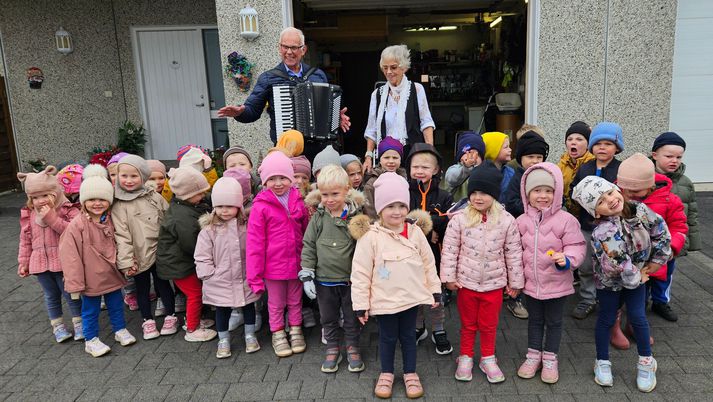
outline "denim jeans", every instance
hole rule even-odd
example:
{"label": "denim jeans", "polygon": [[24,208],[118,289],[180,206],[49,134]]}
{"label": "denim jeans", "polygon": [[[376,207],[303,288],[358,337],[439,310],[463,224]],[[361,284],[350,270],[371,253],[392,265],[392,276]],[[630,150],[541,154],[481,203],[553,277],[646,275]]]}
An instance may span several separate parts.
{"label": "denim jeans", "polygon": [[637,345],[638,352],[639,356],[652,356],[649,334],[649,327],[645,312],[646,285],[642,284],[635,289],[624,289],[620,291],[614,291],[607,289],[597,289],[597,295],[599,302],[599,313],[595,328],[595,339],[597,359],[602,360],[609,360],[609,351],[610,331],[616,320],[617,312],[621,305],[625,303],[628,319],[632,326]]}
{"label": "denim jeans", "polygon": [[81,300],[72,300],[70,296],[64,289],[63,272],[51,272],[47,271],[36,275],[38,281],[43,290],[45,303],[50,320],[54,320],[63,316],[62,305],[62,296],[66,299],[73,317],[81,317]]}
{"label": "denim jeans", "polygon": [[90,340],[98,336],[99,330],[99,317],[101,310],[101,299],[104,298],[113,332],[116,332],[126,327],[124,312],[123,298],[121,289],[119,289],[101,296],[90,296],[82,295],[82,316],[83,332],[86,340]]}

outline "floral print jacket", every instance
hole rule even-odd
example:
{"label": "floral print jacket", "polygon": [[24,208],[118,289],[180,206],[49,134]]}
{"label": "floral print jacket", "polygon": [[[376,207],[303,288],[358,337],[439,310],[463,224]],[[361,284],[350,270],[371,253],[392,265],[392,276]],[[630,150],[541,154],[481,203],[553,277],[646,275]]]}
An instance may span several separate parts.
{"label": "floral print jacket", "polygon": [[664,219],[655,213],[642,203],[633,202],[636,208],[634,217],[627,219],[620,217],[608,217],[598,220],[597,225],[592,233],[594,277],[597,288],[617,291],[637,288],[641,282],[640,270],[649,262],[664,265],[674,255],[670,246],[671,237]]}

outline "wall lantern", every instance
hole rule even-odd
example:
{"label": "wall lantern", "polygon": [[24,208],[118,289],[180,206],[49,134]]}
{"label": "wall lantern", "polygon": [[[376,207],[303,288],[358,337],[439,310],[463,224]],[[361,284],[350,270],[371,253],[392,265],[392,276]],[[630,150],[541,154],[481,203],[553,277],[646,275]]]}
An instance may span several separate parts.
{"label": "wall lantern", "polygon": [[71,34],[65,31],[61,26],[58,31],[55,33],[56,47],[59,52],[65,55],[69,54],[73,51],[73,47],[72,43]]}
{"label": "wall lantern", "polygon": [[240,10],[239,14],[240,16],[240,36],[244,38],[249,41],[253,40],[259,36],[259,29],[258,14],[256,10],[248,5],[248,6]]}

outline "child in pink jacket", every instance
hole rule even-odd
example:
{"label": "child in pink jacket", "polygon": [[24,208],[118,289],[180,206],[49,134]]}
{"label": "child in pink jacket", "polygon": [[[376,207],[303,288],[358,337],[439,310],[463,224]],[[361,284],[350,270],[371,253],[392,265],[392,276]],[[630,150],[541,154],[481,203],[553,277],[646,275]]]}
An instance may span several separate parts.
{"label": "child in pink jacket", "polygon": [[[248,283],[253,292],[259,295],[267,290],[269,322],[272,338],[272,346],[277,356],[284,357],[304,352],[306,345],[302,331],[302,284],[298,277],[303,236],[308,224],[309,216],[303,200],[298,189],[292,186],[294,182],[294,170],[290,160],[283,152],[272,152],[266,156],[258,170],[264,188],[254,199],[248,222],[247,247],[247,273]],[[285,329],[284,310],[288,310],[289,341]]]}
{"label": "child in pink jacket", "polygon": [[497,363],[495,352],[496,333],[503,300],[503,287],[510,297],[516,297],[524,286],[520,237],[515,220],[497,200],[500,194],[502,175],[492,164],[484,164],[472,171],[468,184],[468,206],[452,216],[445,233],[442,251],[440,278],[450,290],[457,291],[457,305],[461,322],[461,349],[455,376],[458,381],[471,381],[472,376],[475,336],[480,331],[480,347],[481,355],[479,367],[490,383],[504,382],[505,378]]}
{"label": "child in pink jacket", "polygon": [[[572,270],[581,264],[586,254],[586,243],[577,219],[562,209],[563,191],[563,177],[559,167],[549,162],[543,162],[532,166],[524,172],[520,185],[520,192],[525,213],[516,219],[521,237],[525,282],[524,292],[529,313],[528,328],[528,350],[525,361],[518,370],[518,376],[526,379],[533,378],[541,368],[541,380],[546,383],[556,383],[558,379],[558,365],[557,356],[561,340],[563,309],[568,295],[574,294]],[[543,349],[543,336],[546,340]]]}
{"label": "child in pink jacket", "polygon": [[229,324],[232,308],[242,307],[245,325],[246,354],[259,351],[260,346],[255,335],[255,303],[259,297],[252,292],[246,281],[246,220],[243,210],[243,194],[240,183],[234,178],[225,176],[217,180],[212,190],[211,199],[214,208],[211,213],[203,215],[199,220],[202,229],[198,237],[194,254],[197,277],[203,281],[202,292],[202,302],[216,307],[216,327],[219,338],[216,355],[218,359],[231,357]]}
{"label": "child in pink jacket", "polygon": [[70,295],[64,291],[63,274],[58,251],[59,238],[74,217],[79,214],[79,206],[67,200],[56,177],[57,169],[53,166],[49,166],[39,173],[17,173],[18,180],[23,183],[28,198],[27,205],[21,209],[20,220],[20,240],[18,256],[18,275],[23,278],[35,274],[43,290],[45,302],[54,336],[57,343],[64,342],[72,336],[63,323],[62,296],[66,299],[71,311],[74,330],[74,340],[83,340],[81,312],[81,300],[71,300]]}

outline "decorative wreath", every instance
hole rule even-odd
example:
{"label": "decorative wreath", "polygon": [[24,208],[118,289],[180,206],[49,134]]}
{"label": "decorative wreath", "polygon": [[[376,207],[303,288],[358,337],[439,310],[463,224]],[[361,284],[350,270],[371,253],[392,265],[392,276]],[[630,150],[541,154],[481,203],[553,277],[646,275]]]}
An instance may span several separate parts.
{"label": "decorative wreath", "polygon": [[236,81],[239,89],[243,92],[247,92],[250,88],[252,76],[252,72],[251,71],[254,65],[248,61],[245,56],[234,51],[227,55],[227,63],[225,66],[225,73]]}

